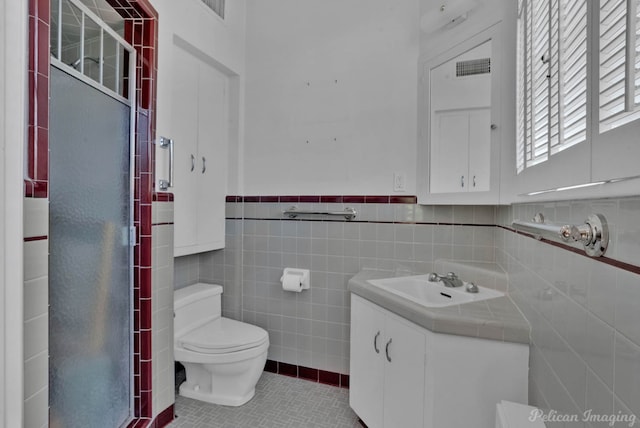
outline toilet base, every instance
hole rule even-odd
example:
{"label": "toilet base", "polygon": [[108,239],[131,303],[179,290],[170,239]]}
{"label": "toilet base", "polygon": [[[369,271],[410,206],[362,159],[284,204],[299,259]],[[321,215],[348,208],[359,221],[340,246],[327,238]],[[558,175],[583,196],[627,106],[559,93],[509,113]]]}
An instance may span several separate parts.
{"label": "toilet base", "polygon": [[237,407],[246,403],[254,397],[255,393],[255,388],[251,389],[246,395],[230,397],[226,396],[221,396],[211,393],[207,393],[196,390],[186,382],[183,382],[179,389],[179,394],[184,397],[198,400],[214,404]]}

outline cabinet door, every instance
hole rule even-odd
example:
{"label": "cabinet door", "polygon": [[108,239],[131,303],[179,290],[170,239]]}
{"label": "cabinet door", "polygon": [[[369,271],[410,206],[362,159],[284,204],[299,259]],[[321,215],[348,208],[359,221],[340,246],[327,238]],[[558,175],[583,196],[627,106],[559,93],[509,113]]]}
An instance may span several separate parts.
{"label": "cabinet door", "polygon": [[385,360],[384,385],[385,392],[384,399],[384,427],[412,428],[423,427],[424,421],[424,386],[425,364],[425,334],[421,328],[388,312],[385,323],[385,340],[384,347],[381,351],[384,355]]}
{"label": "cabinet door", "polygon": [[198,194],[197,214],[198,234],[197,244],[199,251],[208,251],[224,247],[225,198],[226,194],[227,172],[226,166],[228,139],[228,78],[217,69],[200,61],[199,75],[198,114],[198,151],[197,158]]}
{"label": "cabinet door", "polygon": [[472,192],[479,191],[486,191],[490,190],[490,175],[491,171],[490,167],[491,159],[491,130],[490,126],[491,120],[489,108],[473,110],[469,114],[469,177],[468,190]]}
{"label": "cabinet door", "polygon": [[431,145],[431,176],[430,187],[431,193],[466,192],[468,185],[468,156],[469,134],[469,112],[464,110],[457,111],[435,112],[433,119],[433,135]]}
{"label": "cabinet door", "polygon": [[349,397],[350,405],[360,418],[366,423],[369,428],[386,427],[392,426],[383,424],[383,404],[384,384],[383,386],[385,362],[383,358],[384,352],[384,313],[366,300],[351,294],[351,343],[350,366],[350,388]]}
{"label": "cabinet door", "polygon": [[175,158],[173,191],[175,195],[174,213],[175,217],[175,240],[176,256],[185,254],[182,250],[197,241],[197,228],[196,213],[194,209],[198,200],[196,164],[198,133],[198,77],[199,61],[193,56],[178,46],[173,45],[172,82],[171,101],[172,105],[171,128],[171,137],[174,141]]}

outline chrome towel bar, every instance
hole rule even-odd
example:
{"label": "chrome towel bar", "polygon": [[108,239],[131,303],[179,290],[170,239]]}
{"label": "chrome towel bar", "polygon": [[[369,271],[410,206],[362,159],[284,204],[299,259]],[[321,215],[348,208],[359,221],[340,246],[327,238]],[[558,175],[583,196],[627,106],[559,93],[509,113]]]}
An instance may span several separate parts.
{"label": "chrome towel bar", "polygon": [[592,257],[598,257],[603,255],[607,248],[609,240],[609,235],[608,226],[605,217],[600,214],[595,214],[589,215],[584,224],[578,225],[545,223],[543,215],[539,213],[534,217],[533,222],[528,222],[517,220],[513,221],[512,225],[515,230],[529,233],[540,239],[544,236],[546,237],[559,239],[565,242],[582,242],[585,252]]}
{"label": "chrome towel bar", "polygon": [[290,218],[295,218],[300,215],[315,215],[338,216],[343,216],[347,220],[352,220],[357,216],[357,211],[353,208],[346,207],[344,211],[323,211],[303,210],[299,210],[297,207],[293,206],[283,212],[283,214],[288,216]]}

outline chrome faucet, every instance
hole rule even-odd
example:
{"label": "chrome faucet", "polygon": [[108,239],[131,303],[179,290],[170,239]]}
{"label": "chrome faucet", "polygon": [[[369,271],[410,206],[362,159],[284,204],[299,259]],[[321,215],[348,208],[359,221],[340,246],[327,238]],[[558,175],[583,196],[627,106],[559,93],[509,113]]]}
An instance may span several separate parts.
{"label": "chrome faucet", "polygon": [[460,287],[463,285],[463,281],[459,279],[457,275],[452,272],[448,272],[446,275],[442,276],[436,273],[430,273],[428,277],[428,281],[433,282],[441,281],[444,285],[444,286],[452,288],[455,287]]}

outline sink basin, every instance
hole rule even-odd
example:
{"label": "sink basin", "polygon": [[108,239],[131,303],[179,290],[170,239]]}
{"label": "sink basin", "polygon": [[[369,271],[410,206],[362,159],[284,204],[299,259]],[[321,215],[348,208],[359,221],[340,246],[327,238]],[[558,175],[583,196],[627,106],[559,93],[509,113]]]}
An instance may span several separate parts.
{"label": "sink basin", "polygon": [[478,285],[479,293],[470,293],[466,291],[466,283],[461,287],[452,288],[444,286],[442,282],[434,282],[428,281],[428,275],[419,275],[415,276],[398,277],[382,279],[368,280],[369,283],[384,290],[412,301],[423,306],[430,308],[438,308],[478,301],[504,296],[502,292],[484,287]]}

